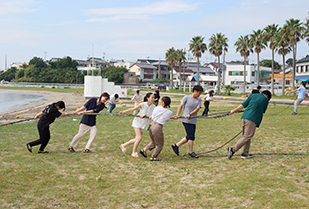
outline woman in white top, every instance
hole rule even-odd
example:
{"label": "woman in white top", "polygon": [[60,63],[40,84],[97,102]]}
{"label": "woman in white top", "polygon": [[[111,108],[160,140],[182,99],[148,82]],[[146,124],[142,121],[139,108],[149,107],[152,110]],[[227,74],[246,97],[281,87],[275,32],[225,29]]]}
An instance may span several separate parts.
{"label": "woman in white top", "polygon": [[[134,99],[135,101],[135,106],[134,104],[135,108],[140,103],[142,99],[142,95],[141,95],[139,90],[137,90],[135,95],[133,97],[130,102],[132,103]],[[135,109],[133,112],[133,115],[135,115]]]}
{"label": "woman in white top", "polygon": [[168,120],[169,122],[169,120],[173,114],[173,112],[167,108],[170,107],[171,99],[165,95],[162,99],[161,106],[156,107],[153,112],[151,117],[152,117],[153,122],[152,120],[150,128],[149,130],[149,134],[151,139],[151,141],[144,149],[140,150],[140,154],[147,158],[146,150],[150,150],[155,149],[150,160],[151,161],[159,161],[162,159],[157,158],[161,151],[164,145],[164,140],[163,127]]}
{"label": "woman in white top", "polygon": [[208,94],[204,97],[203,96],[203,100],[205,100],[204,104],[205,108],[202,114],[202,116],[206,116],[207,117],[209,111],[209,107],[210,101],[214,100],[213,99],[214,91],[212,90],[208,92],[210,93]]}
{"label": "woman in white top", "polygon": [[[120,145],[119,147],[124,154],[125,154],[126,150],[126,146],[133,144],[134,144],[133,147],[132,156],[137,158],[138,157],[138,153],[136,151],[138,146],[142,139],[142,136],[144,128],[148,126],[150,124],[151,120],[151,116],[153,111],[156,106],[153,104],[154,100],[154,94],[152,93],[147,93],[145,97],[144,98],[144,102],[136,106],[136,107],[125,110],[118,113],[120,115],[123,113],[131,112],[139,109],[137,116],[140,116],[134,118],[132,124],[132,128],[133,126],[136,135],[135,138],[125,143]],[[149,118],[144,118],[147,116]]]}

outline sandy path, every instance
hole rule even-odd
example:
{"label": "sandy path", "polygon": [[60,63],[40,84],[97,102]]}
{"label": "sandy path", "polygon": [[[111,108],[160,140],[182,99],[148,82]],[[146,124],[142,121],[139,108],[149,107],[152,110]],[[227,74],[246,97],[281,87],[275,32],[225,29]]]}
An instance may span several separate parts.
{"label": "sandy path", "polygon": [[[1,89],[1,91],[10,92],[27,93],[46,96],[46,98],[38,101],[32,102],[29,104],[25,106],[3,112],[0,113],[0,124],[11,122],[13,121],[22,119],[31,118],[44,109],[44,107],[54,102],[60,101],[60,100],[64,101],[66,105],[66,109],[65,112],[69,113],[73,111],[77,108],[82,106],[87,100],[85,99],[84,98],[83,94],[77,93],[67,93],[47,91],[20,90],[5,90]],[[15,116],[20,116],[17,120]]]}

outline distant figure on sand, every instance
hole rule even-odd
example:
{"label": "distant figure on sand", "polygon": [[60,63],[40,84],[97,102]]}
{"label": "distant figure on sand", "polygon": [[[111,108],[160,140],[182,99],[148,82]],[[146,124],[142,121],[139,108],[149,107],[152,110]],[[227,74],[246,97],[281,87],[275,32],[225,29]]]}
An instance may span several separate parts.
{"label": "distant figure on sand", "polygon": [[136,151],[138,146],[142,139],[142,135],[145,128],[150,124],[151,120],[151,116],[153,111],[156,106],[153,104],[154,100],[154,94],[152,93],[147,93],[145,97],[144,98],[144,102],[143,102],[135,107],[125,110],[118,113],[120,115],[123,113],[131,112],[137,110],[139,110],[137,116],[140,116],[134,118],[132,124],[133,129],[134,127],[135,134],[135,138],[130,140],[129,141],[125,143],[120,145],[119,147],[124,154],[126,154],[126,147],[129,145],[133,144],[132,157],[138,158],[138,154]]}
{"label": "distant figure on sand", "polygon": [[208,93],[205,97],[204,96],[202,100],[205,100],[204,104],[205,108],[202,114],[202,116],[206,116],[207,117],[209,111],[209,107],[210,101],[214,100],[213,99],[214,93],[214,91],[213,90],[209,91],[209,95]]}
{"label": "distant figure on sand", "polygon": [[250,91],[250,93],[245,96],[248,97],[252,94],[259,93],[260,93],[261,89],[261,86],[257,86],[257,89],[253,89],[251,93]]}
{"label": "distant figure on sand", "polygon": [[294,103],[294,113],[293,111],[292,115],[298,115],[298,107],[302,101],[303,101],[306,94],[306,84],[305,82],[301,82],[301,87],[299,87],[299,88],[289,92],[290,93],[288,94],[293,93],[297,91],[299,91],[298,97],[296,101]]}
{"label": "distant figure on sand", "polygon": [[[142,99],[142,95],[141,95],[139,90],[137,90],[135,95],[133,97],[130,102],[132,103],[135,99],[135,102],[134,107],[135,107],[141,103]],[[133,115],[135,115],[135,109],[133,112]]]}
{"label": "distant figure on sand", "polygon": [[62,100],[57,102],[52,104],[45,107],[45,109],[34,117],[34,119],[40,118],[37,124],[37,126],[40,138],[38,140],[27,143],[27,148],[29,152],[32,152],[32,147],[35,146],[42,144],[41,145],[39,149],[38,153],[48,153],[48,151],[44,151],[44,150],[48,143],[50,139],[50,134],[49,125],[54,122],[55,119],[59,117],[67,116],[69,114],[59,112],[59,110],[64,109],[65,111],[65,104]]}
{"label": "distant figure on sand", "polygon": [[[90,132],[90,136],[84,150],[84,153],[91,153],[90,147],[96,136],[97,131],[96,126],[96,115],[83,115],[81,121],[80,120],[79,130],[72,140],[68,148],[69,151],[73,153],[76,152],[74,149],[77,145],[82,137],[88,132]],[[109,98],[109,94],[107,93],[102,93],[100,97],[98,98],[92,97],[94,98],[89,99],[82,107],[72,113],[72,115],[76,114],[80,115],[86,113],[98,113],[105,108],[105,104]]]}
{"label": "distant figure on sand", "polygon": [[112,113],[113,109],[116,107],[116,103],[119,102],[119,95],[117,94],[113,94],[115,95],[112,95],[108,101],[109,107],[109,108],[108,112],[111,113]]}

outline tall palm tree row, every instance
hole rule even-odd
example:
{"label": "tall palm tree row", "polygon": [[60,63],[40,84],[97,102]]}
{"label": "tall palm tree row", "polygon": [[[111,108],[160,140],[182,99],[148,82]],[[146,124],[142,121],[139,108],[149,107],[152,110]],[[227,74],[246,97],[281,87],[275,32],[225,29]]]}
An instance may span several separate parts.
{"label": "tall palm tree row", "polygon": [[221,94],[221,86],[220,81],[221,77],[220,64],[220,56],[221,56],[223,52],[228,52],[228,43],[227,45],[228,39],[224,34],[220,33],[215,33],[217,34],[213,34],[209,40],[210,41],[209,46],[209,52],[214,55],[218,57],[218,74],[217,85],[218,89],[217,93],[220,94]]}
{"label": "tall palm tree row", "polygon": [[[184,63],[185,65],[186,60],[186,56],[185,58],[186,53],[187,52],[183,51],[183,49],[177,49],[176,51],[177,61],[176,63],[178,64],[179,68],[180,85],[180,86],[179,90],[181,87],[181,68]],[[185,68],[183,68],[183,74],[182,78],[183,82],[183,89],[185,92],[185,80],[184,82],[185,74]]]}
{"label": "tall palm tree row", "polygon": [[301,38],[305,39],[309,46],[309,20],[308,18],[304,24],[305,29],[303,35],[303,37]]}
{"label": "tall palm tree row", "polygon": [[276,35],[278,32],[278,24],[271,24],[273,25],[269,25],[264,28],[264,35],[267,42],[269,42],[269,47],[272,51],[272,75],[271,82],[272,94],[274,94],[274,56],[275,50],[276,44],[275,46],[276,39]]}
{"label": "tall palm tree row", "polygon": [[191,51],[193,55],[197,58],[197,80],[198,86],[200,82],[199,81],[199,58],[201,58],[202,54],[203,53],[207,50],[207,46],[204,42],[204,37],[200,36],[197,36],[193,37],[189,44],[189,51]]}
{"label": "tall palm tree row", "polygon": [[291,18],[292,19],[286,20],[286,21],[285,25],[283,27],[286,31],[289,37],[290,45],[292,49],[293,55],[293,72],[292,86],[293,90],[295,87],[295,83],[296,61],[297,43],[298,42],[300,41],[304,28],[301,23],[300,20]]}
{"label": "tall palm tree row", "polygon": [[243,93],[244,95],[246,92],[246,60],[247,58],[250,54],[250,52],[253,52],[251,48],[250,47],[250,40],[249,35],[242,36],[242,34],[235,43],[234,45],[236,46],[236,52],[239,52],[242,57],[244,57],[244,70],[243,74],[244,76]]}
{"label": "tall palm tree row", "polygon": [[267,45],[265,36],[263,34],[263,30],[259,29],[256,32],[254,29],[252,34],[250,34],[250,47],[254,49],[254,50],[257,55],[257,83],[259,86],[260,80],[260,69],[259,54],[260,54],[262,49],[265,49]]}
{"label": "tall palm tree row", "polygon": [[168,49],[166,53],[165,54],[165,58],[168,66],[171,68],[170,73],[170,89],[173,89],[173,70],[177,63],[178,59],[176,50],[175,50],[173,46],[172,48]]}
{"label": "tall palm tree row", "polygon": [[283,61],[283,76],[282,91],[282,95],[284,95],[285,87],[285,57],[290,51],[291,53],[291,48],[289,42],[290,42],[289,37],[289,33],[288,35],[286,31],[284,28],[280,28],[279,31],[276,36],[276,40],[275,44],[276,50],[278,54],[282,55]]}

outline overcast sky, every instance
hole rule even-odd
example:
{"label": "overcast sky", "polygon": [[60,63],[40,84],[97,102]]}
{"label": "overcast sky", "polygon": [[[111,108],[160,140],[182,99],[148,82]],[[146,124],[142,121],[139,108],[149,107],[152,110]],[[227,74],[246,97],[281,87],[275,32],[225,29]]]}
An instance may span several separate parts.
{"label": "overcast sky", "polygon": [[[87,59],[88,56],[92,56],[92,48],[94,48],[94,56],[117,59],[122,59],[135,62],[139,58],[164,59],[166,50],[171,47],[184,49],[188,50],[188,42],[195,36],[203,36],[207,45],[212,34],[222,32],[229,40],[229,51],[226,56],[226,61],[243,59],[235,51],[234,43],[240,35],[250,34],[253,30],[262,29],[267,25],[275,23],[281,26],[290,18],[300,19],[303,23],[309,15],[309,0],[220,0],[182,0],[178,1],[116,0],[107,1],[103,0],[43,0],[0,0],[0,70],[4,70],[6,54],[8,66],[14,62],[27,62],[35,56],[48,59],[59,57],[69,56],[75,59]],[[303,39],[298,45],[297,58],[299,59],[309,54],[309,46]],[[202,55],[201,62],[207,62],[214,61],[215,57],[206,52]],[[268,48],[260,54],[260,59],[271,59],[271,52]],[[256,53],[249,56],[250,63],[256,63]],[[282,57],[276,54],[276,61],[282,62]],[[290,53],[287,58],[292,57]]]}

